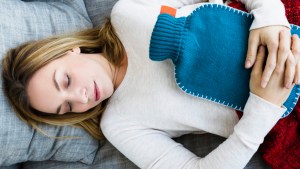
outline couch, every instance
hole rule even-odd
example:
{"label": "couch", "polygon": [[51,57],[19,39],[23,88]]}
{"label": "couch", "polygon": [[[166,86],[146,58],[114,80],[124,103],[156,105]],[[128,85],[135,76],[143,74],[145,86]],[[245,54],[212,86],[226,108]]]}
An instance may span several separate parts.
{"label": "couch", "polygon": [[[95,168],[102,169],[131,169],[138,168],[117,150],[107,141],[98,141],[94,139],[82,129],[69,126],[51,126],[43,124],[39,126],[46,134],[46,135],[32,128],[23,122],[17,117],[1,91],[0,96],[0,144],[1,148],[0,155],[0,169],[60,169],[78,168],[83,169]],[[117,0],[18,0],[2,0],[0,7],[0,53],[1,59],[9,48],[14,47],[25,41],[39,39],[52,35],[84,29],[100,25],[109,14],[112,7]],[[202,157],[211,151],[226,139],[210,134],[190,134],[174,139],[182,144],[196,154]],[[261,159],[258,152],[252,159],[254,168],[267,168]],[[54,139],[63,136],[79,136],[79,138],[65,139]]]}

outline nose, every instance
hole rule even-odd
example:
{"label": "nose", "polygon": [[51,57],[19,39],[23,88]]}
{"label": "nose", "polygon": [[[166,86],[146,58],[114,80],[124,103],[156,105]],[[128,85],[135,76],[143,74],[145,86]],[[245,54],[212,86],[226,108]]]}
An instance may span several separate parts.
{"label": "nose", "polygon": [[88,103],[88,99],[87,92],[86,88],[78,88],[76,89],[72,92],[70,93],[68,101],[69,99],[72,102],[76,103],[80,103],[84,104]]}

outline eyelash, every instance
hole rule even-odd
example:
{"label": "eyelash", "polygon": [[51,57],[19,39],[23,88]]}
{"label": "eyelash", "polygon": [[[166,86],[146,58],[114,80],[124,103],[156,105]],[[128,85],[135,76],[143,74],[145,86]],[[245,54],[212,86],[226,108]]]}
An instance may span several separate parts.
{"label": "eyelash", "polygon": [[67,87],[69,87],[71,83],[71,79],[67,73],[66,77],[67,75]]}
{"label": "eyelash", "polygon": [[[69,75],[67,73],[66,77],[67,75],[67,87],[69,87],[71,83],[71,79]],[[70,102],[67,103],[69,108],[68,109],[69,112],[72,112],[72,107]]]}
{"label": "eyelash", "polygon": [[68,111],[68,112],[72,112],[72,107],[69,101],[68,103],[67,103],[69,108]]}

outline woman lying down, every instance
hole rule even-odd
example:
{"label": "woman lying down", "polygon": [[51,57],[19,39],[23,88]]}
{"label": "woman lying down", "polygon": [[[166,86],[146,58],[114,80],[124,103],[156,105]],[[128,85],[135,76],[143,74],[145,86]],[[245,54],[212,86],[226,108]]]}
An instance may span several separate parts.
{"label": "woman lying down", "polygon": [[[97,139],[101,139],[103,135],[121,152],[140,168],[242,168],[246,166],[250,168],[252,164],[248,162],[255,153],[267,134],[288,109],[283,105],[289,97],[299,80],[298,62],[300,43],[297,35],[291,36],[291,28],[284,15],[284,8],[280,0],[266,1],[253,0],[249,1],[242,1],[254,17],[247,29],[248,34],[243,35],[243,44],[237,44],[246,51],[241,67],[252,68],[247,77],[247,86],[240,86],[247,89],[247,96],[242,109],[244,113],[240,121],[234,107],[225,105],[186,93],[179,87],[174,79],[174,66],[170,61],[156,62],[152,61],[149,56],[155,57],[154,48],[149,49],[157,39],[152,35],[158,17],[167,14],[159,14],[163,6],[168,6],[166,13],[170,13],[184,22],[177,28],[185,28],[187,19],[193,17],[197,12],[191,13],[197,8],[205,4],[200,1],[195,2],[191,0],[154,0],[150,1],[120,0],[113,9],[111,17],[102,27],[86,30],[79,32],[26,43],[9,51],[3,61],[3,83],[5,93],[18,114],[26,122],[34,127],[40,122],[55,125],[77,125],[84,128]],[[205,157],[200,158],[176,142],[172,138],[199,131],[211,133],[228,138],[223,143]],[[184,39],[178,40],[176,34],[183,30],[164,29],[167,36],[159,36],[163,42],[166,38],[172,42],[178,42],[173,49],[162,51],[172,55],[171,59],[177,63],[173,56],[179,57],[185,53],[177,50],[180,45],[188,46],[187,42],[180,44]],[[225,15],[235,15],[244,17],[241,13],[223,5],[205,5],[203,9],[211,8],[213,10],[221,7]],[[201,25],[211,24],[212,20],[204,17]],[[222,49],[222,46],[206,45],[213,50]],[[213,70],[211,74],[202,75],[204,79],[216,74]],[[189,79],[196,79],[197,74],[188,74]],[[214,44],[206,34],[202,34],[208,39],[207,44]],[[213,85],[221,89],[226,86],[217,83]],[[174,28],[173,23],[164,23]],[[233,21],[228,25],[239,25]],[[228,97],[220,100],[229,102]],[[210,32],[210,28],[206,26],[205,31]],[[196,24],[190,28],[198,29]],[[213,25],[218,28],[223,25]],[[198,48],[204,45],[198,43]],[[229,38],[236,39],[228,34]],[[249,42],[248,46],[242,46]]]}

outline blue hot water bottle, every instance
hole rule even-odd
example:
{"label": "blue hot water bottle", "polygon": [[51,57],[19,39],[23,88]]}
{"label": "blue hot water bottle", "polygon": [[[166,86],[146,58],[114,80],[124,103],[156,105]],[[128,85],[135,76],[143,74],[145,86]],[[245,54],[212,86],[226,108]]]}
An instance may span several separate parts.
{"label": "blue hot water bottle", "polygon": [[[206,4],[196,9],[189,16],[185,17],[176,18],[168,14],[160,14],[155,25],[151,38],[150,47],[150,59],[157,61],[161,61],[167,59],[171,59],[175,67],[175,79],[179,87],[188,94],[210,100],[233,108],[242,111],[249,96],[249,83],[251,70],[244,68],[244,63],[247,51],[249,29],[254,18],[251,14],[222,5],[212,4]],[[287,110],[282,117],[287,116],[293,109],[297,103],[300,87],[299,85],[295,85],[290,95],[284,104]],[[295,25],[291,25],[291,33],[300,35],[300,31],[299,27]]]}

